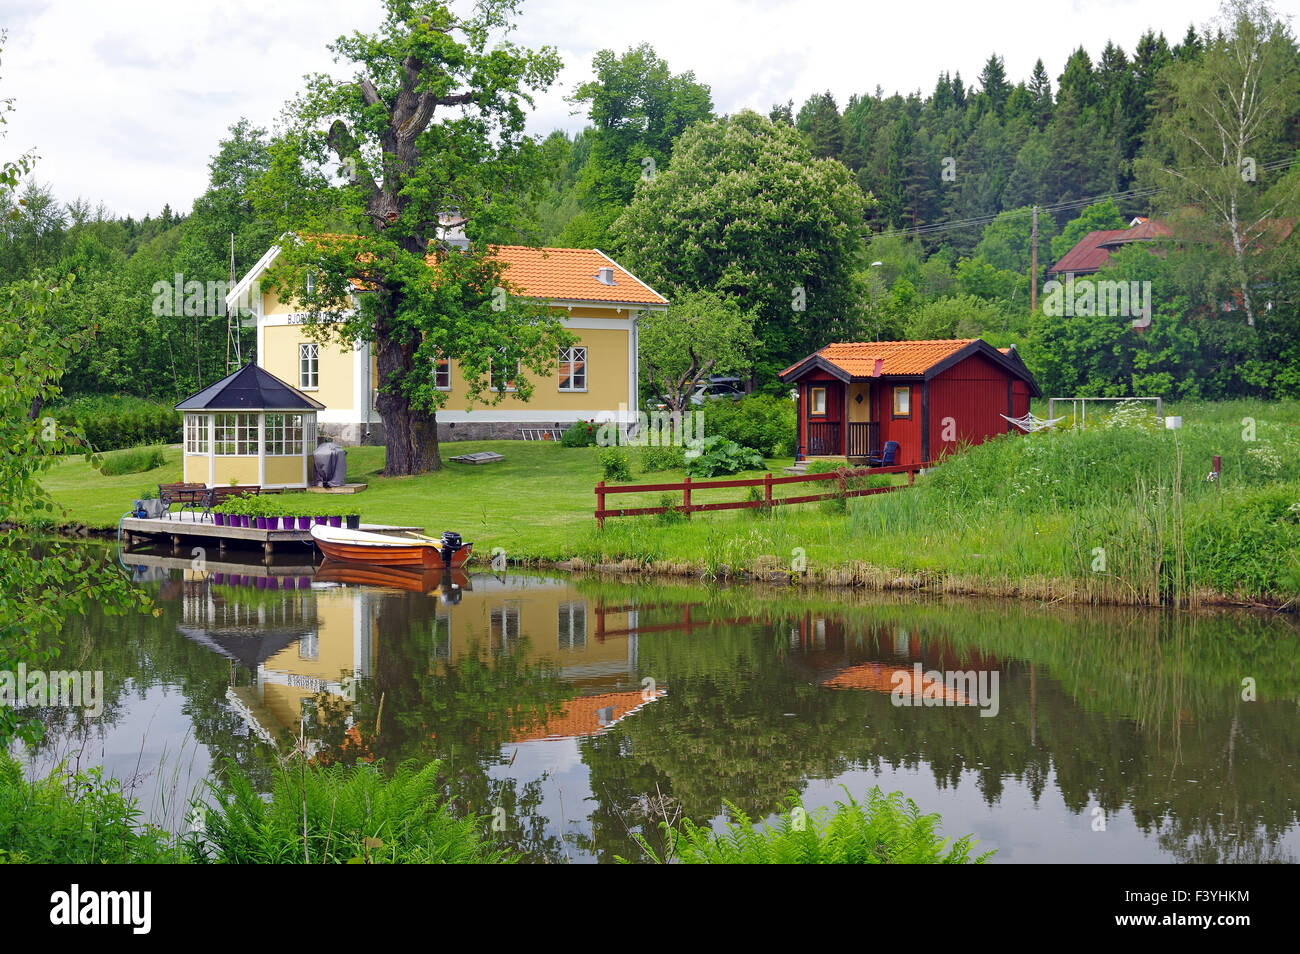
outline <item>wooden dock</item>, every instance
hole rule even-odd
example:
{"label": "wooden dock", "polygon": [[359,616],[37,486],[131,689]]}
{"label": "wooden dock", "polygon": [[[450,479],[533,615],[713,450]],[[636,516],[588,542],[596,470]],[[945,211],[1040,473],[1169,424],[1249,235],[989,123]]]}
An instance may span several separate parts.
{"label": "wooden dock", "polygon": [[[120,523],[123,540],[128,550],[138,543],[170,539],[173,548],[180,547],[183,542],[201,540],[209,544],[215,544],[218,550],[225,550],[228,545],[250,547],[261,546],[265,554],[270,555],[277,544],[312,545],[310,529],[275,530],[226,526],[219,526],[207,520],[189,519],[187,514],[155,519],[128,517]],[[381,533],[422,532],[423,526],[398,526],[361,523],[358,529]]]}

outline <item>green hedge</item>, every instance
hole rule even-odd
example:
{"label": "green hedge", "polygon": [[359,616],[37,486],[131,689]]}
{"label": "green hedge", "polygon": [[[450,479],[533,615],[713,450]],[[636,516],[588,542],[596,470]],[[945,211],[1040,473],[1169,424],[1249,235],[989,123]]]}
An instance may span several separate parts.
{"label": "green hedge", "polygon": [[74,399],[45,412],[61,424],[77,426],[94,449],[101,452],[150,444],[175,444],[181,441],[181,414],[168,404],[138,398],[117,396],[94,396]]}

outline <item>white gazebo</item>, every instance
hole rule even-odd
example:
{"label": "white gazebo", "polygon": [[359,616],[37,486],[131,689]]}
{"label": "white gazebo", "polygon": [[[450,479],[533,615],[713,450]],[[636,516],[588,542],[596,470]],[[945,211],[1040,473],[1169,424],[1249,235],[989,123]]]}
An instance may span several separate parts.
{"label": "white gazebo", "polygon": [[175,405],[183,414],[183,480],[209,486],[254,485],[270,488],[306,488],[310,483],[312,455],[316,444],[316,415],[325,406],[256,365],[250,364]]}

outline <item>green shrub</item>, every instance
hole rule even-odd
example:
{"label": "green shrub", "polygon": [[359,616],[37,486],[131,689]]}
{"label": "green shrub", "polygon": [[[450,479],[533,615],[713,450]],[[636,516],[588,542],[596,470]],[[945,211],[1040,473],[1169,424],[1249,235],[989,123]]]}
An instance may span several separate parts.
{"label": "green shrub", "polygon": [[5,750],[0,748],[0,861],[75,864],[183,862],[184,855],[165,831],[143,822],[135,799],[125,796],[118,781],[104,778],[99,768],[66,776],[59,769],[44,779],[32,781],[24,779],[21,764]]}
{"label": "green shrub", "polygon": [[769,457],[784,457],[790,454],[794,446],[796,431],[796,403],[785,396],[752,395],[739,401],[712,401],[694,410],[704,415],[704,433],[733,441]]}
{"label": "green shrub", "polygon": [[657,522],[662,525],[675,525],[688,521],[689,515],[675,508],[681,504],[681,499],[674,493],[665,493],[660,496],[659,506],[665,508],[662,512],[656,515]]}
{"label": "green shrub", "polygon": [[733,474],[748,470],[761,469],[765,463],[763,456],[758,452],[721,437],[714,436],[705,438],[700,442],[700,454],[686,462],[686,472],[693,477],[708,477]]}
{"label": "green shrub", "polygon": [[563,432],[560,442],[564,447],[583,447],[594,446],[597,440],[599,425],[594,421],[579,421],[572,424]]}
{"label": "green shrub", "polygon": [[616,447],[609,447],[601,450],[599,458],[602,470],[603,480],[630,480],[632,476],[629,456],[626,450]]}
{"label": "green shrub", "polygon": [[137,447],[104,455],[99,466],[100,473],[106,476],[113,476],[150,471],[162,466],[167,462],[163,446],[153,446]]}
{"label": "green shrub", "polygon": [[374,765],[362,762],[352,766],[308,767],[304,774],[294,767],[281,768],[274,777],[269,801],[263,799],[240,769],[232,765],[224,781],[209,783],[213,802],[206,813],[204,833],[210,844],[205,853],[219,863],[479,863],[507,861],[505,854],[482,842],[476,820],[454,818],[445,805],[436,761],[421,768],[412,762],[404,763],[388,778]]}
{"label": "green shrub", "polygon": [[[940,820],[937,814],[922,815],[916,804],[897,791],[888,795],[873,787],[864,806],[852,799],[837,803],[834,811],[824,807],[808,813],[795,800],[790,809],[782,813],[778,826],[756,830],[749,816],[727,802],[735,818],[721,835],[684,818],[679,831],[663,824],[668,841],[668,855],[688,864],[947,864],[984,863],[994,852],[969,857],[976,842],[970,834],[951,843],[936,831]],[[639,844],[652,860],[660,861],[643,837],[638,837]]]}
{"label": "green shrub", "polygon": [[647,473],[684,468],[686,463],[684,446],[647,446],[641,449],[639,459],[640,466],[643,473]]}
{"label": "green shrub", "polygon": [[181,414],[165,403],[138,398],[121,396],[87,396],[73,399],[49,409],[47,413],[62,424],[78,426],[91,446],[100,452],[148,444],[175,444],[181,441]]}

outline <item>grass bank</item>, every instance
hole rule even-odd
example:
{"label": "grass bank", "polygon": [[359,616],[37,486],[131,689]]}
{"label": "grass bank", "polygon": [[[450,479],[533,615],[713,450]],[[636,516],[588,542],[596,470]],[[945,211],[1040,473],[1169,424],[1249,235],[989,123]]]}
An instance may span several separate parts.
{"label": "grass bank", "polygon": [[[1166,431],[1141,410],[1090,417],[1089,426],[997,439],[953,456],[906,491],[851,500],[846,506],[815,504],[695,515],[690,520],[654,517],[612,519],[596,531],[592,488],[602,476],[596,448],[563,448],[553,443],[469,442],[443,446],[446,454],[496,449],[507,459],[482,467],[446,463],[442,472],[406,478],[382,477],[383,448],[349,448],[349,480],[370,484],[357,503],[366,521],[423,525],[429,533],[453,528],[474,542],[483,560],[499,547],[513,561],[720,577],[752,576],[841,585],[938,590],[1088,602],[1143,604],[1225,601],[1292,605],[1300,589],[1300,402],[1237,401],[1167,408],[1185,419],[1182,431]],[[63,461],[46,474],[45,484],[66,511],[61,522],[111,529],[130,501],[150,484],[177,477],[180,450],[172,448],[163,467],[144,473],[105,478],[80,460]],[[683,472],[637,473],[634,454],[634,483],[679,482]],[[619,498],[626,507],[659,505],[663,495],[651,492]],[[696,502],[739,498],[743,491],[694,492]],[[1214,455],[1223,458],[1218,480],[1207,480]],[[771,460],[768,469],[777,474],[789,460]]]}

